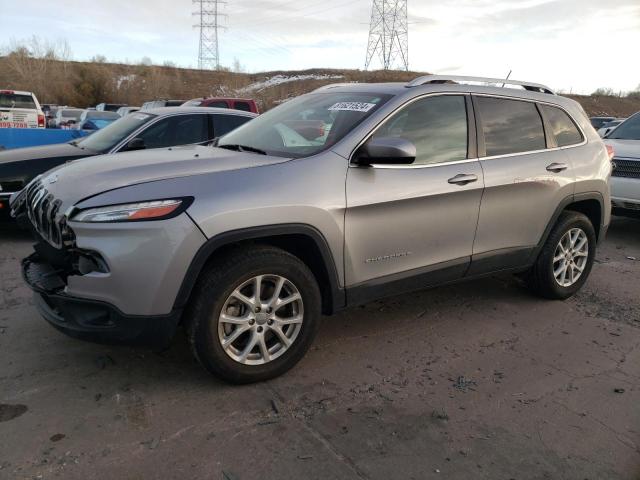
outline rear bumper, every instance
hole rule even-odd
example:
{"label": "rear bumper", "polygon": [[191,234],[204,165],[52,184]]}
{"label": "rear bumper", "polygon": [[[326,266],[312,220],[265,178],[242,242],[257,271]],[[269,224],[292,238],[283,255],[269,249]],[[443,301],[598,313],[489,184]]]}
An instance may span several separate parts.
{"label": "rear bumper", "polygon": [[40,258],[36,253],[22,261],[22,271],[24,280],[34,292],[35,305],[39,312],[51,325],[69,336],[99,343],[140,344],[158,347],[166,346],[174,335],[181,316],[181,310],[175,310],[166,315],[143,316],[125,315],[114,306],[104,302],[73,297],[64,293],[64,281],[53,267]]}

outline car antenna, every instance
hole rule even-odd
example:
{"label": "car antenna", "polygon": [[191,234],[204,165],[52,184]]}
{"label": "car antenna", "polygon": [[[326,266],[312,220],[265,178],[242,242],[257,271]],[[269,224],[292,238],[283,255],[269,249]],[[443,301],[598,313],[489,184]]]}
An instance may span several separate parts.
{"label": "car antenna", "polygon": [[[508,80],[512,72],[511,68],[508,74],[505,79],[505,81]],[[504,88],[505,84],[504,82],[502,85],[502,88]]]}

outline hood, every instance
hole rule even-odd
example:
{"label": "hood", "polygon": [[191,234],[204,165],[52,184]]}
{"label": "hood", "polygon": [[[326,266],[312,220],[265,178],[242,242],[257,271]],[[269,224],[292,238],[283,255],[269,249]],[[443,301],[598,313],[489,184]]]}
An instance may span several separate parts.
{"label": "hood", "polygon": [[174,178],[255,167],[284,162],[290,159],[252,153],[231,151],[217,148],[198,146],[187,146],[162,149],[153,149],[107,155],[96,156],[68,163],[48,172],[42,179],[45,188],[56,198],[60,200],[68,207],[84,199],[107,191],[132,185]]}
{"label": "hood", "polygon": [[56,144],[22,148],[0,151],[0,165],[14,162],[48,158],[75,158],[95,155],[95,153],[89,150],[84,150],[69,143],[63,143],[61,144]]}
{"label": "hood", "polygon": [[615,157],[622,157],[636,159],[640,160],[640,140],[607,139],[604,139],[605,144],[609,145],[613,147],[615,152]]}

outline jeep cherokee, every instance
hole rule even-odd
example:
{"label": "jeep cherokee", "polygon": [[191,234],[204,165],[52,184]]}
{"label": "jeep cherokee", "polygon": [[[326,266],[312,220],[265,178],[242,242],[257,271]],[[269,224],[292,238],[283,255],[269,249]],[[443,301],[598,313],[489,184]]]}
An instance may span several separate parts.
{"label": "jeep cherokee", "polygon": [[47,321],[69,335],[101,341],[148,341],[165,345],[181,323],[185,327],[194,354],[206,369],[226,380],[239,383],[263,380],[283,373],[301,359],[313,340],[321,315],[382,297],[497,272],[521,273],[534,291],[546,298],[565,299],[581,288],[590,273],[598,241],[604,237],[610,218],[610,155],[579,104],[539,84],[468,77],[424,76],[409,83],[329,85],[285,103],[220,138],[216,148],[192,146],[127,153],[72,162],[35,179],[11,200],[14,215],[26,215],[38,239],[34,253],[22,262],[24,278],[35,292],[36,306]]}

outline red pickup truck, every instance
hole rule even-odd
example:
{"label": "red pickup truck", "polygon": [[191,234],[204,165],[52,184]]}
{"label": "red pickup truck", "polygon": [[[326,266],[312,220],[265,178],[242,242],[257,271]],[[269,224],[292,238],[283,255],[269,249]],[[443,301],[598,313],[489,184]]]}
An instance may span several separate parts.
{"label": "red pickup truck", "polygon": [[233,109],[250,112],[258,114],[259,113],[257,105],[254,99],[234,98],[210,97],[208,98],[198,98],[187,101],[181,106],[194,106],[209,107]]}

